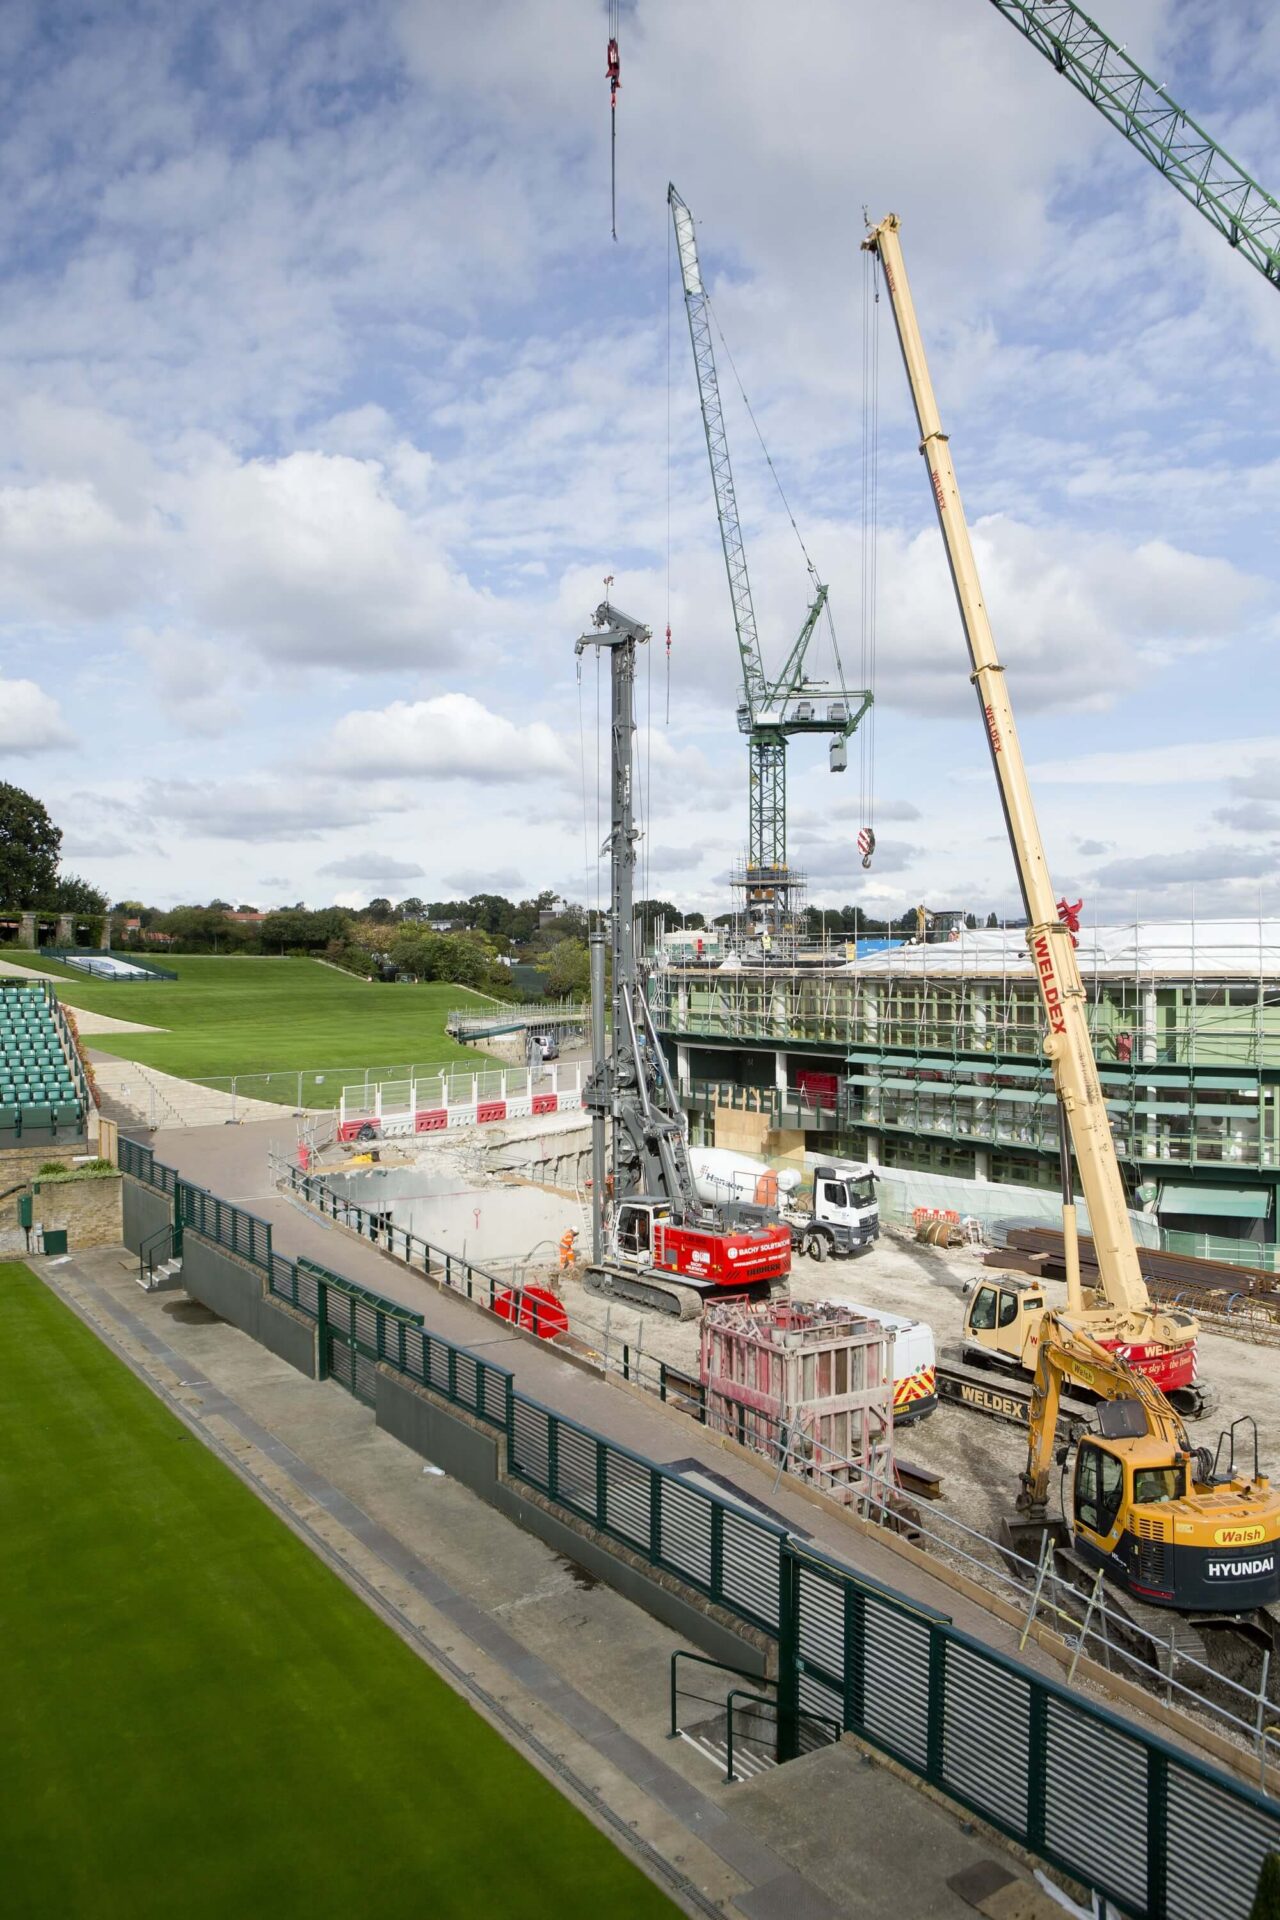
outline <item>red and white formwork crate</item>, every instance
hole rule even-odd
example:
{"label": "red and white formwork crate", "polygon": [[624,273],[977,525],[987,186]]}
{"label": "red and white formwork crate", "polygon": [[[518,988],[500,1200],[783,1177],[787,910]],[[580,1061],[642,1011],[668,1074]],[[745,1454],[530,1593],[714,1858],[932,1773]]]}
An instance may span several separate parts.
{"label": "red and white formwork crate", "polygon": [[700,1335],[700,1378],[704,1388],[707,1426],[773,1458],[786,1449],[789,1469],[849,1503],[867,1491],[864,1476],[890,1482],[893,1469],[894,1329],[840,1304],[775,1300],[753,1304],[733,1300],[709,1306],[702,1316]]}
{"label": "red and white formwork crate", "polygon": [[343,1088],[336,1137],[345,1144],[360,1140],[406,1138],[457,1128],[581,1109],[584,1068],[581,1062],[566,1065],[474,1073],[444,1072],[416,1079],[382,1082],[359,1088]]}

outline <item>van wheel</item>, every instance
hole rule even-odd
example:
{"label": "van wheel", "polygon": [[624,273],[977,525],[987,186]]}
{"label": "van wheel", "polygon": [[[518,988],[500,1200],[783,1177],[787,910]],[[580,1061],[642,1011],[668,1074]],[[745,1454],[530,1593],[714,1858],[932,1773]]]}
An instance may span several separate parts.
{"label": "van wheel", "polygon": [[825,1236],[820,1234],[814,1234],[810,1240],[810,1254],[820,1264],[826,1260],[828,1252],[828,1246]]}

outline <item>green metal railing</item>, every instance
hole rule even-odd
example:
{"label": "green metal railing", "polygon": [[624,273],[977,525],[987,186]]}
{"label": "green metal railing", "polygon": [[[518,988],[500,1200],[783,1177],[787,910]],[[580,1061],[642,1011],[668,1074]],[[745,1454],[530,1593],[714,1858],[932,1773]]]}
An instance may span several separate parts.
{"label": "green metal railing", "polygon": [[270,1273],[272,1264],[271,1228],[268,1223],[240,1208],[179,1179],[175,1191],[175,1219],[180,1229],[191,1231],[218,1244],[242,1259]]}
{"label": "green metal railing", "polygon": [[779,1759],[794,1757],[808,1721],[850,1731],[1025,1847],[1140,1920],[1247,1920],[1262,1860],[1280,1847],[1280,1804],[956,1628],[950,1619],[846,1567],[780,1526],[517,1391],[512,1372],[427,1331],[419,1315],[321,1266],[274,1253],[267,1224],[182,1182],[135,1142],[122,1143],[135,1175],[162,1189],[165,1174],[174,1181],[175,1220],[261,1268],[269,1292],[317,1322],[321,1367],[363,1401],[373,1399],[379,1367],[410,1379],[503,1434],[508,1474],[621,1548],[777,1643]]}

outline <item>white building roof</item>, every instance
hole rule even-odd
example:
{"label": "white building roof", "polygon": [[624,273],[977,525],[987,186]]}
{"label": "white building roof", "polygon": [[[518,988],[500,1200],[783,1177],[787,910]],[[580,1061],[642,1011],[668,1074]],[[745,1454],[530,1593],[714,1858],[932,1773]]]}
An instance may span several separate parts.
{"label": "white building roof", "polygon": [[[1078,960],[1082,975],[1145,976],[1280,977],[1280,919],[1139,922],[1112,926],[1083,926],[1078,937]],[[1024,929],[962,931],[957,938],[937,945],[908,944],[849,963],[844,971],[870,977],[925,974],[932,976],[1031,974]]]}

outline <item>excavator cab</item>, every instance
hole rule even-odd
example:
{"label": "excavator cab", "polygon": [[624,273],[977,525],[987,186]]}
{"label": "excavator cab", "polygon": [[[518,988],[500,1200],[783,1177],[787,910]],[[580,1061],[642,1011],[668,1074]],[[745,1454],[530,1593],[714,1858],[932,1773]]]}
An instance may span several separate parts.
{"label": "excavator cab", "polygon": [[1121,1400],[1104,1410],[1114,1417],[1079,1437],[1072,1483],[1070,1521],[1077,1556],[1128,1592],[1147,1602],[1190,1612],[1242,1612],[1273,1605],[1280,1597],[1280,1504],[1265,1478],[1202,1481],[1198,1472],[1199,1458],[1171,1447],[1167,1439],[1150,1433],[1139,1404]]}
{"label": "excavator cab", "polygon": [[981,1364],[997,1364],[1034,1371],[1045,1302],[1042,1288],[1001,1275],[999,1279],[983,1280],[974,1288],[967,1305],[963,1330],[963,1358]]}

